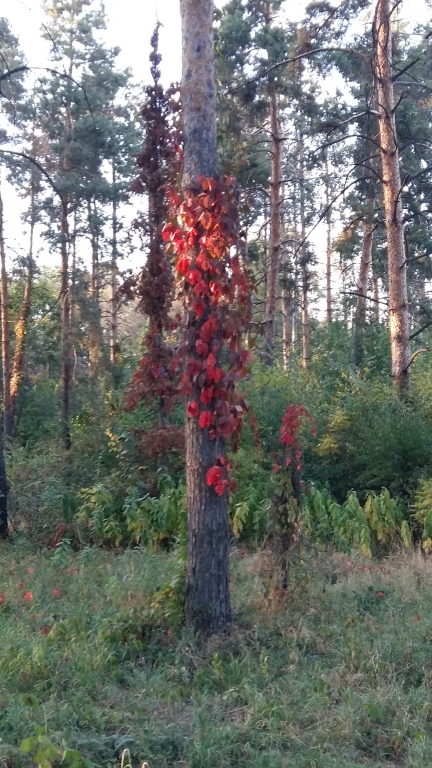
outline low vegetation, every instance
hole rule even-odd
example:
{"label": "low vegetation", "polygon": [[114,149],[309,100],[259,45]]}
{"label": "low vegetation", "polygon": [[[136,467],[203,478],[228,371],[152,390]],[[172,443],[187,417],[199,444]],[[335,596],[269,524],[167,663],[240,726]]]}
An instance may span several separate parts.
{"label": "low vegetation", "polygon": [[87,548],[62,560],[58,555],[41,555],[17,543],[2,546],[0,566],[2,646],[0,657],[0,762],[5,766],[60,765],[73,766],[118,766],[123,758],[136,767],[146,760],[152,768],[255,767],[282,768],[429,767],[432,761],[432,707],[430,699],[432,611],[430,558],[419,553],[395,554],[377,561],[307,549],[293,563],[290,588],[283,592],[277,588],[277,564],[269,551],[251,555],[240,549],[231,550],[231,581],[235,619],[230,633],[201,644],[177,623],[175,582],[178,565],[173,555],[152,555],[138,548],[119,554]]}

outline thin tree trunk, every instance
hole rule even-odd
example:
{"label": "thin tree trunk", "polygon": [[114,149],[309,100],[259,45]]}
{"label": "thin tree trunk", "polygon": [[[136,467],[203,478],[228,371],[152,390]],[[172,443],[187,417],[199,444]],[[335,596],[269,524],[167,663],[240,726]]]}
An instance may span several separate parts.
{"label": "thin tree trunk", "polygon": [[114,192],[114,196],[112,210],[112,246],[111,269],[110,323],[110,362],[114,367],[117,363],[118,359],[118,312],[117,289],[117,228],[118,224],[117,219],[117,201],[115,195],[116,174],[115,161],[113,158],[112,165],[112,183]]}
{"label": "thin tree trunk", "polygon": [[98,378],[101,355],[101,345],[100,306],[100,289],[99,256],[98,227],[96,201],[88,200],[88,221],[91,240],[92,261],[91,276],[91,301],[89,331],[89,369],[90,377],[93,382]]}
{"label": "thin tree trunk", "polygon": [[9,303],[8,290],[8,279],[6,267],[5,245],[4,238],[4,225],[3,202],[0,190],[0,250],[1,272],[1,286],[0,290],[1,300],[1,322],[2,366],[3,404],[3,424],[4,434],[8,436],[12,433],[10,388],[11,382],[10,355]]}
{"label": "thin tree trunk", "polygon": [[331,237],[332,227],[331,209],[330,204],[331,197],[329,172],[328,163],[328,157],[326,153],[325,162],[325,173],[326,171],[325,182],[326,205],[327,211],[326,217],[327,229],[326,265],[326,316],[328,325],[332,324],[332,292],[331,288],[332,270],[332,265],[331,261],[332,251],[331,245],[332,241]]}
{"label": "thin tree trunk", "polygon": [[[230,621],[231,615],[228,577],[229,551],[228,501],[226,492],[219,497],[206,481],[207,471],[214,465],[218,456],[225,456],[225,445],[223,439],[211,440],[207,429],[201,429],[197,419],[186,417],[185,435],[188,525],[186,595],[186,620],[198,631],[208,634],[222,631]],[[214,0],[180,0],[182,24],[182,90],[184,158],[182,185],[185,192],[196,189],[198,176],[215,177],[217,160],[216,147],[216,88],[214,70],[213,20]],[[198,399],[199,392],[196,385],[192,398]]]}
{"label": "thin tree trunk", "polygon": [[296,183],[293,186],[293,223],[294,227],[293,258],[293,270],[294,278],[293,295],[292,318],[292,347],[293,351],[296,351],[298,340],[298,336],[299,314],[298,310],[299,306],[299,294],[298,285],[299,281],[298,268],[298,225],[297,210],[296,187]]}
{"label": "thin tree trunk", "polygon": [[391,13],[390,0],[378,0],[374,20],[374,72],[380,141],[383,184],[383,203],[385,215],[387,239],[389,295],[389,316],[392,368],[392,373],[398,394],[401,394],[409,385],[410,342],[409,337],[409,313],[407,289],[407,278],[401,193],[401,181],[394,109],[395,109],[392,64],[392,50]]}
{"label": "thin tree trunk", "polygon": [[309,283],[310,277],[308,267],[308,260],[306,238],[305,186],[304,157],[304,139],[302,131],[300,131],[300,144],[299,148],[300,152],[300,180],[300,215],[301,237],[301,271],[302,275],[301,296],[302,338],[302,365],[304,369],[308,369],[310,358],[310,331],[309,308]]}
{"label": "thin tree trunk", "polygon": [[370,268],[372,261],[373,233],[375,226],[367,222],[364,227],[362,250],[357,287],[357,295],[356,310],[354,320],[354,365],[358,367],[362,364],[364,351],[363,346],[364,339],[363,339],[366,320],[366,303],[369,279]]}
{"label": "thin tree trunk", "polygon": [[270,94],[270,115],[272,150],[271,165],[270,221],[269,254],[266,293],[264,327],[265,341],[268,354],[268,362],[271,362],[275,341],[275,322],[278,287],[278,276],[281,252],[282,228],[281,188],[282,184],[282,143],[279,122],[277,96],[273,88]]}
{"label": "thin tree trunk", "polygon": [[31,302],[33,279],[33,255],[34,231],[36,222],[35,209],[35,193],[34,174],[32,174],[31,187],[30,192],[31,196],[30,211],[30,237],[27,273],[23,299],[20,310],[18,320],[15,326],[15,348],[12,366],[10,393],[10,409],[11,413],[10,426],[11,432],[6,436],[10,436],[14,433],[15,427],[15,416],[20,386],[22,378],[26,338],[31,308]]}
{"label": "thin tree trunk", "polygon": [[62,352],[61,373],[62,392],[61,397],[61,410],[62,432],[64,447],[68,450],[71,444],[69,415],[70,411],[70,393],[72,369],[71,348],[70,307],[69,282],[68,243],[69,234],[68,229],[68,209],[69,203],[68,194],[63,194],[61,204],[61,289],[60,293],[61,303],[61,348]]}
{"label": "thin tree trunk", "polygon": [[373,318],[374,322],[378,324],[380,321],[379,298],[379,294],[378,277],[374,267],[372,263],[372,282],[373,306]]}

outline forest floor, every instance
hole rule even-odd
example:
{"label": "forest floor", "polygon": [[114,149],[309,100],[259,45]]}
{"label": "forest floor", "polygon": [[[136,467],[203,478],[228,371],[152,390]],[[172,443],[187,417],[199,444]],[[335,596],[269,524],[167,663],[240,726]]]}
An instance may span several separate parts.
{"label": "forest floor", "polygon": [[271,558],[264,553],[250,555],[238,550],[232,553],[232,589],[235,618],[230,635],[199,644],[183,629],[170,629],[163,617],[164,601],[153,592],[171,578],[176,567],[171,555],[150,555],[138,550],[116,554],[89,548],[61,559],[35,554],[19,545],[3,544],[0,551],[0,767],[59,765],[65,745],[70,748],[63,765],[81,768],[87,758],[100,767],[120,766],[122,752],[127,749],[122,763],[138,767],[145,759],[152,768],[229,768],[351,768],[355,766],[431,768],[432,764],[432,560],[419,554],[397,555],[372,563],[340,556],[311,554],[292,569],[292,585],[286,594],[273,588]]}

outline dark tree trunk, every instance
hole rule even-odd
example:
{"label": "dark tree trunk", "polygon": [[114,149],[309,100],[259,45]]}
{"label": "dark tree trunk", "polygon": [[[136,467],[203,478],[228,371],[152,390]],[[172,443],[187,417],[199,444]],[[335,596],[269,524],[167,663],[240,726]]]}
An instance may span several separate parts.
{"label": "dark tree trunk", "polygon": [[300,255],[302,280],[301,281],[301,308],[302,330],[302,365],[304,369],[308,369],[310,360],[310,329],[309,306],[309,290],[310,276],[308,266],[308,258],[306,238],[306,214],[305,181],[304,146],[304,136],[302,131],[300,131],[299,161],[300,203],[301,246]]}
{"label": "dark tree trunk", "polygon": [[69,414],[70,410],[70,393],[72,369],[70,314],[69,275],[68,250],[68,197],[65,193],[62,197],[61,206],[61,288],[60,292],[61,304],[61,406],[62,434],[64,446],[67,451],[71,446]]}
{"label": "dark tree trunk", "polygon": [[281,252],[282,230],[282,215],[281,199],[282,177],[282,142],[279,124],[277,96],[273,88],[270,95],[271,153],[271,182],[270,205],[270,229],[269,248],[264,327],[268,363],[272,361],[272,353],[275,343],[275,323],[278,287],[278,276]]}
{"label": "dark tree trunk", "polygon": [[[118,310],[117,287],[117,274],[118,270],[117,263],[117,230],[118,226],[117,215],[117,199],[114,197],[112,205],[112,242],[111,265],[111,284],[110,307],[110,361],[113,366],[117,365],[118,357]],[[115,197],[116,173],[115,161],[113,158],[112,165],[112,184]]]}
{"label": "dark tree trunk", "polygon": [[326,201],[327,215],[326,213],[327,234],[326,261],[326,309],[327,323],[329,326],[332,322],[332,290],[331,286],[332,278],[332,262],[331,258],[332,252],[332,239],[331,237],[332,227],[331,204],[330,206],[331,194],[330,181],[328,163],[328,158],[326,153],[325,164],[326,173],[325,180]]}
{"label": "dark tree trunk", "polygon": [[91,380],[94,382],[98,379],[102,350],[101,352],[102,338],[100,315],[100,286],[99,263],[99,227],[97,219],[97,209],[95,200],[88,200],[88,221],[91,240],[92,263],[91,274],[91,299],[88,346],[89,352],[89,372]]}
{"label": "dark tree trunk", "polygon": [[9,301],[8,292],[8,279],[6,267],[5,242],[4,239],[4,221],[2,196],[0,191],[0,257],[1,269],[0,282],[1,286],[0,290],[1,298],[1,333],[2,355],[2,377],[3,399],[3,424],[4,434],[10,436],[12,433],[12,421],[10,392],[11,378],[10,355]]}
{"label": "dark tree trunk", "polygon": [[[231,619],[228,575],[229,555],[229,530],[226,492],[220,497],[206,482],[207,471],[214,465],[217,457],[225,454],[224,440],[211,440],[207,429],[201,429],[197,419],[187,417],[185,431],[188,527],[186,599],[186,620],[198,631],[207,635],[223,631]],[[180,0],[183,44],[182,75],[182,95],[184,150],[182,185],[185,194],[198,187],[197,179],[200,175],[216,178],[216,88],[214,72],[213,22],[214,0]]]}

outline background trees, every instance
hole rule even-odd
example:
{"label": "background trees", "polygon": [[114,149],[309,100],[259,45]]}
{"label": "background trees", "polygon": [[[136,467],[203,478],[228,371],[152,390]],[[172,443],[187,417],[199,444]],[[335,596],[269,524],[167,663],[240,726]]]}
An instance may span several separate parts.
{"label": "background trees", "polygon": [[[36,527],[84,518],[95,539],[118,542],[163,541],[169,547],[185,536],[183,472],[189,518],[186,604],[189,620],[204,632],[221,629],[229,622],[228,555],[231,531],[261,542],[270,520],[265,513],[277,491],[271,469],[277,456],[280,421],[288,403],[305,406],[317,423],[318,438],[308,435],[301,464],[306,484],[328,482],[341,509],[351,487],[363,503],[369,489],[379,494],[383,485],[410,501],[429,472],[427,425],[431,259],[430,29],[426,26],[413,36],[384,2],[353,1],[336,6],[314,4],[296,21],[285,1],[231,0],[214,11],[211,3],[183,2],[185,58],[181,98],[161,86],[156,32],[153,37],[152,84],[144,91],[135,87],[130,70],[119,68],[119,51],[104,44],[105,11],[91,0],[49,0],[42,34],[51,53],[48,68],[30,69],[8,24],[1,20],[1,141],[3,212],[1,224],[1,324],[4,427],[12,477],[17,455],[31,477],[35,454],[50,466]],[[17,244],[9,228],[7,189],[21,195],[26,235]],[[189,64],[206,28],[204,68]],[[25,507],[14,479],[12,498],[20,523]],[[42,268],[41,255],[50,251],[53,268]],[[407,433],[410,420],[418,426],[414,442]],[[252,403],[245,431],[239,433]]]}

